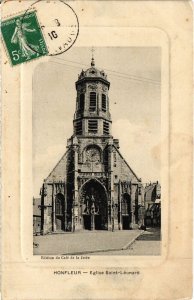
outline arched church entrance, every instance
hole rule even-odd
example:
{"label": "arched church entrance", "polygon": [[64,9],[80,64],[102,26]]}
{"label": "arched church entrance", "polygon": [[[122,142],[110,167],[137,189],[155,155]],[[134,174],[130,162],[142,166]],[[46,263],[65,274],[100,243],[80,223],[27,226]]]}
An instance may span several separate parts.
{"label": "arched church entrance", "polygon": [[86,230],[107,230],[108,228],[107,203],[107,197],[105,189],[101,183],[96,180],[89,180],[89,181],[85,183],[81,189],[81,211],[82,215],[83,227]]}
{"label": "arched church entrance", "polygon": [[56,230],[64,230],[64,212],[65,198],[63,194],[59,193],[55,196],[55,218]]}
{"label": "arched church entrance", "polygon": [[132,220],[131,219],[131,198],[129,194],[125,193],[124,192],[122,199],[122,226],[123,230],[128,230],[130,229],[130,225]]}

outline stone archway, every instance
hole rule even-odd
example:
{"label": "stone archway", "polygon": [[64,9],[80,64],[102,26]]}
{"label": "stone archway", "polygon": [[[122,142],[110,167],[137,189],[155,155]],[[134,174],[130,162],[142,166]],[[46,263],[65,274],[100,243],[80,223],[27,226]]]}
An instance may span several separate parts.
{"label": "stone archway", "polygon": [[132,219],[131,212],[131,198],[129,194],[128,193],[124,193],[122,196],[122,203],[121,207],[122,213],[122,228],[123,230],[127,230],[131,229],[131,221],[132,223],[131,217]]}
{"label": "stone archway", "polygon": [[81,210],[83,229],[90,230],[108,230],[108,213],[107,200],[107,196],[105,188],[99,181],[92,179],[88,181],[82,186],[80,195],[81,199]]}

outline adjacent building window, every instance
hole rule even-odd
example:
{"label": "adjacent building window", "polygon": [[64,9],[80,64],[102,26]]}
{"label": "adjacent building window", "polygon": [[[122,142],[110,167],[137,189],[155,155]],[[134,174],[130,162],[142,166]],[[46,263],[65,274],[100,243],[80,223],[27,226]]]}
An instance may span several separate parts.
{"label": "adjacent building window", "polygon": [[81,120],[77,122],[76,121],[75,127],[75,131],[76,135],[82,135],[82,121]]}
{"label": "adjacent building window", "polygon": [[94,92],[90,92],[90,101],[89,110],[91,111],[95,111],[96,109],[96,93]]}
{"label": "adjacent building window", "polygon": [[88,133],[97,133],[98,131],[98,124],[97,120],[88,120]]}
{"label": "adjacent building window", "polygon": [[107,108],[106,94],[105,96],[105,94],[102,94],[102,111],[106,112]]}
{"label": "adjacent building window", "polygon": [[80,96],[80,100],[79,107],[80,111],[84,111],[85,103],[85,94],[81,94]]}
{"label": "adjacent building window", "polygon": [[103,123],[103,134],[105,135],[109,135],[109,123],[105,121]]}

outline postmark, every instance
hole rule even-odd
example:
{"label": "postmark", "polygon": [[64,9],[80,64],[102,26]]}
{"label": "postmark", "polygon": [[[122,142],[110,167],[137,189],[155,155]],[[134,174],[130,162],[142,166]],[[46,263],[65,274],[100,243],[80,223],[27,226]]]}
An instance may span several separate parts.
{"label": "postmark", "polygon": [[[53,56],[61,54],[68,50],[72,47],[76,40],[78,36],[79,32],[79,23],[77,15],[73,7],[66,3],[62,0],[54,1],[50,1],[38,0],[31,5],[26,11],[26,15],[30,9],[36,10],[41,29],[45,38],[48,50],[48,55]],[[34,51],[38,52],[41,50],[34,49]]]}
{"label": "postmark", "polygon": [[6,49],[12,65],[17,65],[37,58],[48,54],[48,49],[37,18],[35,10],[30,12],[19,15],[8,19],[2,22],[1,29],[2,35]]}

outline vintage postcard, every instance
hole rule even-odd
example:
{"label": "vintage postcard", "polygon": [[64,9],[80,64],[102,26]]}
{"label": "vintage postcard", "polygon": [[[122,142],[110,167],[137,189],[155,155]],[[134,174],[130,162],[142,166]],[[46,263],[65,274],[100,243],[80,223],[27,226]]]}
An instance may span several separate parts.
{"label": "vintage postcard", "polygon": [[189,1],[41,1],[5,1],[1,7],[2,67],[2,169],[3,186],[2,197],[2,299],[84,299],[192,299],[192,293],[192,71],[192,7]]}

